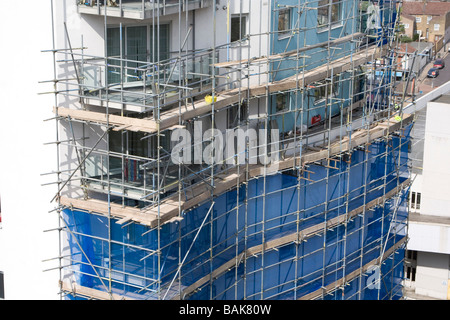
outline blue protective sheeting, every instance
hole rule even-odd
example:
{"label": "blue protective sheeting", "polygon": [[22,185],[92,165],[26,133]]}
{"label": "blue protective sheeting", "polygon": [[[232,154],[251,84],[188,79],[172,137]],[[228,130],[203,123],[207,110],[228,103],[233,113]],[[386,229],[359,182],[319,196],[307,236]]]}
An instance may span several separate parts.
{"label": "blue protective sheeting", "polygon": [[[217,197],[203,228],[198,231],[212,204],[207,203],[184,214],[182,221],[163,225],[160,231],[136,224],[122,226],[104,216],[66,209],[62,215],[70,230],[67,235],[76,282],[83,286],[106,291],[111,276],[113,292],[130,297],[144,299],[156,299],[160,288],[163,292],[174,278],[180,262],[186,257],[179,274],[175,279],[173,288],[182,290],[215,271],[229,261],[238,261],[232,267],[201,284],[201,290],[189,292],[184,299],[296,299],[328,286],[334,287],[323,299],[397,299],[401,297],[401,281],[403,274],[403,245],[390,253],[391,248],[406,236],[406,221],[407,217],[406,192],[385,202],[330,229],[323,230],[301,242],[289,241],[276,248],[237,260],[240,254],[249,249],[340,216],[386,194],[404,181],[408,175],[407,167],[409,135],[410,128],[404,131],[405,138],[393,137],[388,144],[382,141],[370,144],[370,152],[354,151],[348,161],[339,161],[336,170],[315,164],[310,166],[312,182],[290,175],[281,173],[249,181],[249,183]],[[358,273],[386,252],[390,254],[381,266],[378,278],[382,285],[370,286],[366,279],[374,279],[369,271]],[[337,284],[345,275],[348,281],[343,288]],[[186,254],[197,234],[197,238],[190,252]]]}

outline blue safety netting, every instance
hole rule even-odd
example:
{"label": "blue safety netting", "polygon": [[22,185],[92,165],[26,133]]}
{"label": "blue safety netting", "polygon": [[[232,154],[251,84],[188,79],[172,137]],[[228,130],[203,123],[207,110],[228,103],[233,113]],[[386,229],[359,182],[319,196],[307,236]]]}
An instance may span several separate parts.
{"label": "blue safety netting", "polygon": [[[386,144],[385,139],[371,143],[368,151],[356,150],[336,163],[335,169],[317,163],[307,167],[312,173],[304,173],[302,180],[293,172],[280,173],[251,180],[247,184],[218,196],[213,206],[208,202],[183,214],[183,221],[164,224],[160,230],[134,223],[122,226],[104,216],[73,209],[65,209],[62,215],[70,231],[66,233],[73,275],[79,285],[104,291],[108,290],[110,280],[113,293],[141,299],[156,299],[163,296],[171,283],[168,299],[203,278],[197,290],[189,291],[183,299],[296,299],[330,285],[334,287],[324,299],[397,299],[401,297],[401,280],[403,276],[404,244],[390,251],[393,246],[406,237],[407,203],[405,190],[383,202],[330,228],[324,229],[300,242],[289,240],[272,249],[240,257],[241,253],[267,242],[288,236],[349,213],[375,199],[379,199],[396,188],[409,177],[407,162],[410,126],[403,131],[403,136],[393,136]],[[383,254],[388,254],[378,270],[364,270],[369,266],[376,268],[375,261]],[[223,272],[213,272],[230,261],[235,261]],[[343,284],[336,284],[345,277],[349,280]],[[184,260],[178,274],[178,265]],[[377,285],[372,285],[374,279],[378,279]]]}

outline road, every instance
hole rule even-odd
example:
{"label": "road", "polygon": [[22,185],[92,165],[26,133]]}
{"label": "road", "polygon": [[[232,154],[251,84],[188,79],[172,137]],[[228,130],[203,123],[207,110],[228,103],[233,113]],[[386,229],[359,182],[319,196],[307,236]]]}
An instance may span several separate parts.
{"label": "road", "polygon": [[444,53],[445,58],[444,59],[445,63],[445,67],[444,68],[439,70],[439,76],[435,78],[425,78],[422,83],[426,85],[428,85],[435,88],[445,83],[450,80],[450,54]]}

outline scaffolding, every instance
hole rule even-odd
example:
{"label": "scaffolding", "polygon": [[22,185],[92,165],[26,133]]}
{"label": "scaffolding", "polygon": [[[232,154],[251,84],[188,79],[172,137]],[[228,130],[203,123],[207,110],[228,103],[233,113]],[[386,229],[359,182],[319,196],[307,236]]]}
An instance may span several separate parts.
{"label": "scaffolding", "polygon": [[[408,212],[406,199],[410,182],[408,150],[414,115],[402,112],[409,96],[397,90],[399,63],[397,11],[402,1],[314,0],[269,0],[267,9],[257,1],[114,1],[72,1],[79,15],[89,15],[103,23],[104,55],[93,55],[82,34],[70,34],[67,22],[53,24],[54,48],[48,51],[54,56],[54,82],[57,160],[55,201],[61,242],[59,260],[61,297],[97,299],[400,299]],[[210,31],[208,46],[196,48],[200,27]],[[167,36],[178,32],[178,46],[167,46]],[[231,148],[213,148],[226,137],[231,137]],[[151,53],[136,49],[144,41]],[[55,20],[61,12],[54,9],[52,0],[52,16]],[[80,46],[72,47],[75,37],[81,37]],[[56,41],[58,33],[64,40],[64,46]]]}

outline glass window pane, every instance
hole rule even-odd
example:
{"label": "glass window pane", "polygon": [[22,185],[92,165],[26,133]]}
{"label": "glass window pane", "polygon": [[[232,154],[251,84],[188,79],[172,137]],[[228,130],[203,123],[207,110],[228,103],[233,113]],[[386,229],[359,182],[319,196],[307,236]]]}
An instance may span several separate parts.
{"label": "glass window pane", "polygon": [[327,24],[328,20],[328,0],[319,0],[318,3],[318,26],[325,25]]}
{"label": "glass window pane", "polygon": [[421,193],[417,193],[416,200],[416,209],[420,209],[421,199]]}
{"label": "glass window pane", "polygon": [[288,94],[286,93],[282,94],[280,94],[276,95],[276,112],[282,111],[286,109],[288,106]]}
{"label": "glass window pane", "polygon": [[153,38],[157,31],[153,32],[153,26],[150,27],[150,60],[155,63],[158,59],[161,61],[166,60],[170,58],[170,33],[169,35],[170,27],[168,24],[163,24],[159,26],[159,59],[157,55],[152,52],[157,52],[158,48],[158,42],[153,42]]}
{"label": "glass window pane", "polygon": [[332,0],[333,5],[332,3],[331,21],[333,23],[338,22],[340,19],[340,10],[341,12],[340,0]]}
{"label": "glass window pane", "polygon": [[241,30],[240,25],[240,21],[239,17],[233,17],[235,18],[231,18],[231,42],[237,41],[241,39],[240,30]]}
{"label": "glass window pane", "polygon": [[279,11],[278,27],[278,31],[281,32],[285,32],[289,30],[290,28],[290,10],[288,9],[284,9]]}
{"label": "glass window pane", "polygon": [[331,14],[330,11],[330,0],[319,0],[318,3],[318,26],[328,25],[330,23],[335,23],[339,22],[341,15],[341,5],[340,0],[331,0]]}
{"label": "glass window pane", "polygon": [[241,17],[239,16],[235,17],[231,17],[231,37],[230,39],[232,43],[233,42],[240,40],[245,36],[246,32],[246,17],[244,16]]}
{"label": "glass window pane", "polygon": [[[126,33],[127,37],[126,42],[126,56],[128,60],[147,62],[147,26],[139,26],[137,27],[128,27]],[[128,82],[141,80],[140,77],[142,76],[140,72],[132,69],[139,68],[141,64],[136,62],[128,62],[127,66],[130,68],[126,70],[127,77],[126,81]]]}
{"label": "glass window pane", "polygon": [[416,198],[416,194],[415,192],[411,192],[411,208],[415,209],[413,208],[415,208]]}
{"label": "glass window pane", "polygon": [[[120,28],[107,28],[107,57],[113,57],[120,58]],[[114,59],[108,59],[109,66],[107,72],[107,84],[116,83],[121,83],[120,64],[120,60]]]}

